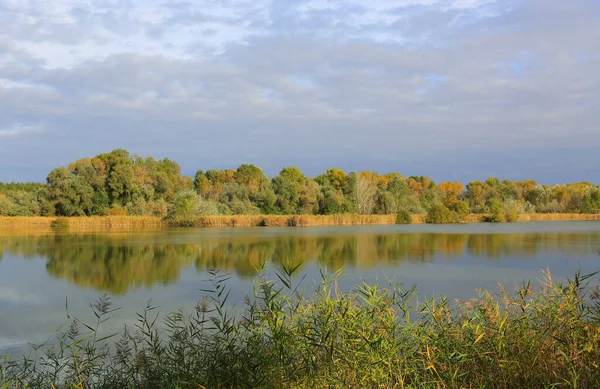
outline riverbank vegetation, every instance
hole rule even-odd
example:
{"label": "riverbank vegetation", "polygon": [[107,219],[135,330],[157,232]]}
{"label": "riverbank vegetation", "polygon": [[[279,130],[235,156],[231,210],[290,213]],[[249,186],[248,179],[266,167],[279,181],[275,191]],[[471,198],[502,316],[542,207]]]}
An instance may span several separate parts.
{"label": "riverbank vegetation", "polygon": [[33,346],[42,354],[15,361],[5,359],[0,365],[0,388],[7,388],[295,388],[327,387],[332,388],[580,388],[600,386],[600,297],[589,276],[577,276],[565,283],[553,281],[548,273],[537,289],[526,283],[512,293],[501,287],[495,294],[484,290],[471,300],[451,302],[446,297],[417,302],[415,289],[392,283],[388,286],[361,284],[349,293],[340,292],[334,277],[324,277],[309,298],[300,293],[292,275],[297,268],[284,268],[274,282],[261,277],[256,285],[254,297],[246,299],[243,313],[235,314],[228,309],[227,276],[215,271],[210,272],[212,282],[204,299],[191,311],[182,310],[163,317],[158,309],[150,304],[140,314],[136,325],[112,336],[102,337],[99,332],[114,313],[109,297],[102,297],[92,307],[97,318],[96,323],[84,323],[73,318],[46,347]]}
{"label": "riverbank vegetation", "polygon": [[197,171],[193,178],[181,174],[179,165],[170,159],[157,160],[132,155],[125,150],[116,150],[92,158],[84,158],[49,172],[45,183],[0,183],[0,216],[146,216],[165,217],[174,225],[193,225],[198,216],[231,215],[389,215],[393,219],[398,213],[427,214],[433,209],[439,214],[447,208],[451,212],[443,217],[452,221],[465,221],[469,214],[486,215],[489,221],[513,221],[523,214],[600,214],[600,187],[588,182],[549,186],[539,184],[532,180],[518,181],[501,180],[493,177],[464,185],[458,182],[442,182],[438,184],[426,176],[404,176],[395,172],[383,174],[367,171],[347,173],[335,167],[316,177],[307,177],[296,167],[285,167],[275,177],[267,177],[260,168],[246,163],[235,169]]}
{"label": "riverbank vegetation", "polygon": [[[171,220],[154,216],[102,216],[52,217],[6,217],[0,216],[0,232],[4,233],[11,232],[26,234],[45,232],[69,232],[78,233],[83,232],[126,231],[183,226],[223,228],[228,227],[303,227],[326,226],[349,226],[403,224],[424,224],[431,215],[427,214],[410,214],[406,212],[402,212],[395,215],[362,215],[350,214],[328,215],[216,215],[198,216],[180,224]],[[600,214],[521,214],[516,216],[516,220],[509,220],[519,222],[542,221],[600,221]],[[437,219],[430,219],[429,223],[474,223],[491,221],[487,215],[470,214],[461,219],[454,215],[444,221]]]}

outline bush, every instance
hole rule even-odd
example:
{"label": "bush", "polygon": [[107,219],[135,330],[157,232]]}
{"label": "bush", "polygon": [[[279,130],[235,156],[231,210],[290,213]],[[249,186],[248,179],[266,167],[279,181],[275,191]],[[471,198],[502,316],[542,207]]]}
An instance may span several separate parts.
{"label": "bush", "polygon": [[457,213],[452,211],[448,208],[441,204],[437,204],[432,207],[429,211],[426,216],[426,223],[437,224],[444,224],[459,223],[459,217]]}
{"label": "bush", "polygon": [[505,215],[504,208],[502,204],[499,200],[495,199],[491,199],[487,204],[489,212],[484,221],[495,223],[500,223],[506,221]]}
{"label": "bush", "polygon": [[404,210],[400,210],[396,215],[396,224],[411,224],[412,222],[412,216],[409,211]]}
{"label": "bush", "polygon": [[470,214],[469,207],[467,203],[463,201],[456,201],[449,209],[454,212],[455,212],[460,222],[464,222]]}
{"label": "bush", "polygon": [[170,225],[176,226],[187,227],[194,226],[197,216],[215,215],[219,215],[219,210],[216,204],[212,201],[204,199],[193,190],[184,190],[177,193],[169,210],[166,219]]}
{"label": "bush", "polygon": [[54,219],[51,223],[51,228],[55,230],[61,230],[68,229],[69,225],[69,219],[66,217],[61,217]]}
{"label": "bush", "polygon": [[128,216],[129,214],[129,212],[125,209],[119,206],[115,206],[113,207],[107,211],[107,215],[110,216]]}
{"label": "bush", "polygon": [[511,223],[513,222],[517,222],[519,218],[519,214],[517,210],[515,209],[509,209],[505,214],[506,223],[507,222]]}

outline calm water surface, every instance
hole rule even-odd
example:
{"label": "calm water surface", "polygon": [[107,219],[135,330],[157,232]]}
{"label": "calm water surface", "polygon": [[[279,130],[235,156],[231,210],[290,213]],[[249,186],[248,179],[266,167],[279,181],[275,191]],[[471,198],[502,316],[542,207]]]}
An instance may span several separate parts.
{"label": "calm water surface", "polygon": [[571,276],[579,269],[585,273],[600,270],[600,222],[544,222],[494,225],[482,224],[439,226],[426,225],[293,228],[179,229],[142,232],[21,236],[0,232],[0,354],[22,354],[28,342],[42,342],[60,325],[66,322],[66,300],[70,315],[91,321],[90,302],[103,293],[111,294],[114,305],[122,308],[103,330],[108,332],[134,322],[136,313],[151,299],[166,314],[180,307],[191,308],[204,295],[197,289],[206,287],[207,269],[217,268],[230,273],[231,300],[241,302],[245,294],[250,294],[259,269],[264,265],[267,273],[283,265],[294,266],[300,264],[298,276],[306,275],[304,286],[308,292],[323,268],[330,272],[343,268],[342,289],[349,290],[362,279],[369,281],[395,279],[409,286],[417,284],[420,296],[446,295],[453,298],[473,297],[475,288],[495,288],[499,282],[513,286],[525,280],[540,280],[542,269],[549,268],[556,279]]}

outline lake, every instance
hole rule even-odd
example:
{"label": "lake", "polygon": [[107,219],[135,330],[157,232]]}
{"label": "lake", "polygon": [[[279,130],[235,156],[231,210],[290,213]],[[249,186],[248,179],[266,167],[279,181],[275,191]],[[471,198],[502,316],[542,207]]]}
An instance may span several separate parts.
{"label": "lake", "polygon": [[0,354],[18,355],[26,350],[28,342],[43,342],[66,320],[67,308],[70,315],[92,322],[90,303],[104,293],[111,294],[114,306],[121,308],[103,328],[104,332],[116,331],[135,321],[136,315],[150,300],[165,314],[182,307],[192,308],[205,294],[198,289],[207,287],[207,269],[220,269],[230,275],[231,301],[241,304],[245,294],[252,294],[254,281],[262,269],[271,278],[276,268],[299,266],[296,279],[306,276],[302,288],[309,293],[323,270],[330,274],[342,268],[341,289],[349,290],[361,280],[386,282],[387,278],[403,282],[408,288],[416,283],[420,298],[443,295],[464,299],[474,296],[478,288],[496,288],[499,282],[511,287],[524,281],[541,279],[543,269],[549,268],[554,278],[563,279],[578,272],[589,273],[600,270],[600,222],[540,222],[509,224],[420,225],[290,228],[173,229],[146,231],[85,234],[47,234],[22,236],[16,233],[0,232]]}

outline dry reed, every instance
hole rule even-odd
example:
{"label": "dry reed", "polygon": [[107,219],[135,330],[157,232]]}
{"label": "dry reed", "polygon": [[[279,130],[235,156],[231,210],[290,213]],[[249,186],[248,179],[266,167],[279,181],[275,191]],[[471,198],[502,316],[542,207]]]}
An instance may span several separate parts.
{"label": "dry reed", "polygon": [[50,229],[52,222],[57,218],[51,217],[24,217],[20,216],[8,217],[4,217],[0,216],[0,230],[5,229],[34,228],[33,229],[41,228],[39,229]]}
{"label": "dry reed", "polygon": [[[256,227],[260,226],[279,227],[346,226],[396,224],[395,215],[369,215],[337,214],[335,215],[244,215],[204,216],[196,218],[194,222],[194,227]],[[59,219],[67,222],[67,231],[74,232],[111,231],[160,228],[168,226],[161,218],[150,216],[102,216],[58,218],[54,217],[39,217],[0,217],[0,233],[6,233],[10,231],[51,231],[53,222]],[[519,215],[518,222],[543,221],[600,221],[600,214],[571,214],[558,213],[554,214],[525,214]],[[472,214],[466,217],[466,223],[475,223],[484,221],[485,215]],[[425,214],[414,214],[412,218],[412,224],[425,224]]]}
{"label": "dry reed", "polygon": [[577,214],[555,213],[548,214],[525,214],[519,215],[518,221],[522,222],[529,221],[600,221],[600,214]]}
{"label": "dry reed", "polygon": [[48,231],[52,231],[56,221],[61,221],[65,230],[73,232],[112,231],[157,228],[163,227],[164,224],[161,218],[148,216],[99,216],[85,217],[78,217],[61,218],[51,217],[0,217],[0,233],[4,234],[13,231],[31,232]]}
{"label": "dry reed", "polygon": [[342,215],[243,215],[221,216],[203,216],[196,219],[194,225],[197,227],[253,227],[257,226],[280,227],[338,226],[347,225],[362,225],[395,224],[395,215],[358,215],[344,214]]}

